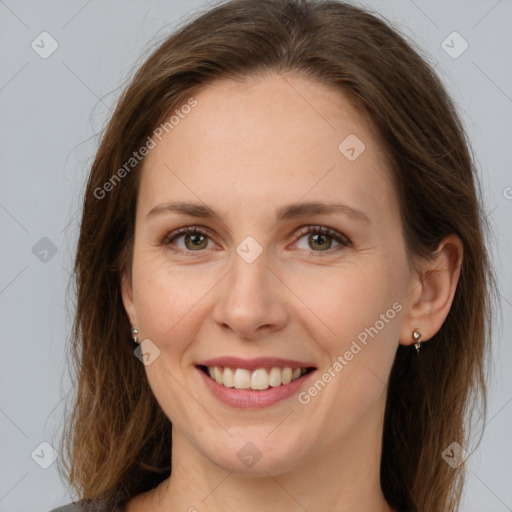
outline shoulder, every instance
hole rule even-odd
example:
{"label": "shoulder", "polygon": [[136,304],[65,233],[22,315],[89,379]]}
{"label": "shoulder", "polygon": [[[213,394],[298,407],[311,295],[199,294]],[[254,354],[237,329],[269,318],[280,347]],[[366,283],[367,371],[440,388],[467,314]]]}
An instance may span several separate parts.
{"label": "shoulder", "polygon": [[[120,512],[121,509],[115,507],[114,511],[112,507],[106,505],[102,500],[91,500],[87,502],[78,501],[67,504],[51,510],[48,512]],[[125,510],[124,508],[121,510]]]}
{"label": "shoulder", "polygon": [[50,512],[81,512],[85,510],[85,508],[78,502],[75,502],[68,504],[51,510]]}

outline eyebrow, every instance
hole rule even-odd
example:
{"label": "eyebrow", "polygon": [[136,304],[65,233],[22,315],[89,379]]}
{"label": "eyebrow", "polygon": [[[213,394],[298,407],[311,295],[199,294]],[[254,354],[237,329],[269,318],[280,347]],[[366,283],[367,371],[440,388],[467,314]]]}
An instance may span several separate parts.
{"label": "eyebrow", "polygon": [[[354,220],[370,223],[369,217],[360,210],[343,204],[335,203],[307,202],[293,203],[282,207],[277,210],[277,221],[289,220],[306,215],[321,215],[339,213],[343,214]],[[222,222],[220,216],[211,208],[207,205],[181,201],[175,201],[156,206],[147,214],[147,218],[161,215],[167,213],[179,213],[200,218],[208,218],[217,220]]]}

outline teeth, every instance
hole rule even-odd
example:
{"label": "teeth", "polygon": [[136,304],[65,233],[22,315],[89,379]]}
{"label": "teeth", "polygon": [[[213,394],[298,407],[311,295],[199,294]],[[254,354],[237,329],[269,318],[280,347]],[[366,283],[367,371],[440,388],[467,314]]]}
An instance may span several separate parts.
{"label": "teeth", "polygon": [[269,385],[273,387],[276,387],[281,385],[281,369],[276,367],[271,369],[269,376]]}
{"label": "teeth", "polygon": [[292,369],[287,367],[288,368],[284,368],[282,374],[282,384],[287,384],[291,382],[292,376]]}
{"label": "teeth", "polygon": [[[251,383],[251,379],[250,374],[248,370],[244,369],[237,368],[234,375],[234,387],[237,389],[244,389],[249,388]],[[217,382],[222,385],[223,383],[222,379],[221,382]],[[215,367],[216,369],[219,367]],[[220,373],[220,368],[219,371]]]}
{"label": "teeth", "polygon": [[297,368],[293,370],[288,367],[283,368],[275,367],[271,368],[269,372],[266,368],[260,368],[250,372],[249,370],[241,368],[232,369],[227,367],[225,368],[215,366],[207,368],[208,373],[213,380],[222,385],[229,388],[241,389],[264,390],[269,388],[287,384],[297,379],[307,372],[306,368]]}
{"label": "teeth", "polygon": [[230,387],[228,388],[234,387],[234,375],[233,371],[229,368],[224,368],[223,376],[223,380],[222,384],[226,387]]}
{"label": "teeth", "polygon": [[251,389],[256,390],[263,390],[269,388],[269,377],[266,369],[258,369],[253,371],[250,382]]}

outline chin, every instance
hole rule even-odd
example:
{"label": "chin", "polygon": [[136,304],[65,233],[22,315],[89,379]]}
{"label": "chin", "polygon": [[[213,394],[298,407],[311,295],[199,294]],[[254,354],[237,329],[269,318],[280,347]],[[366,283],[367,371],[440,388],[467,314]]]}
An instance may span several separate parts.
{"label": "chin", "polygon": [[[243,436],[236,436],[232,439],[227,440],[225,444],[219,443],[212,443],[204,452],[213,463],[227,471],[244,476],[259,477],[268,477],[269,473],[273,476],[285,473],[297,466],[305,456],[307,448],[303,443],[297,445],[290,443],[283,445],[282,439],[276,439],[265,438],[267,434],[254,437],[247,433]],[[211,446],[214,446],[214,451],[210,452]]]}

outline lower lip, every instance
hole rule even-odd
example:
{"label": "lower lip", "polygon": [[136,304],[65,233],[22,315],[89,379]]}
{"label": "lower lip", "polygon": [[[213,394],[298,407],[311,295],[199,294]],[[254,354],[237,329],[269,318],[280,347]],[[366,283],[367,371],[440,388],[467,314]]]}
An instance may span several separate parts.
{"label": "lower lip", "polygon": [[212,393],[216,397],[222,402],[231,406],[245,409],[250,408],[263,408],[271,406],[297,393],[300,389],[309,379],[314,374],[316,370],[310,372],[295,380],[287,384],[269,388],[265,390],[259,391],[243,389],[228,388],[218,383],[207,375],[204,371],[196,367],[197,371],[199,372],[208,388]]}

